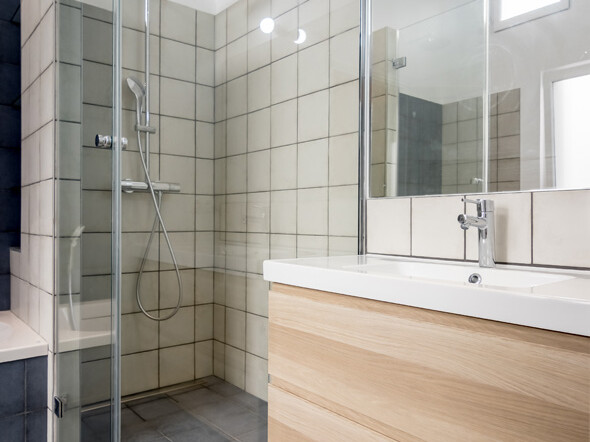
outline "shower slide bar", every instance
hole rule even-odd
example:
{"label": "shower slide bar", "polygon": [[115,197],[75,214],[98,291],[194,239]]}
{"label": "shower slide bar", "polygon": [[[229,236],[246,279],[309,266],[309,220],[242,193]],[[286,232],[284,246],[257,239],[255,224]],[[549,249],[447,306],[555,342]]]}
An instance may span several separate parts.
{"label": "shower slide bar", "polygon": [[[122,191],[126,193],[141,192],[150,192],[149,188],[148,183],[140,181],[135,181],[128,179],[121,181]],[[154,181],[152,183],[154,192],[171,193],[179,193],[181,189],[180,184],[176,183],[171,183]]]}

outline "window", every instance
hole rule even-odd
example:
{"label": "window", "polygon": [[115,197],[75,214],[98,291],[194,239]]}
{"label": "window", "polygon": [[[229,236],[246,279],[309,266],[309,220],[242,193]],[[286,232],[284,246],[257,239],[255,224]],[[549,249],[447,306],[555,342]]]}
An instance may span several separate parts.
{"label": "window", "polygon": [[493,28],[495,32],[511,27],[570,8],[569,7],[569,0],[492,0],[492,12]]}

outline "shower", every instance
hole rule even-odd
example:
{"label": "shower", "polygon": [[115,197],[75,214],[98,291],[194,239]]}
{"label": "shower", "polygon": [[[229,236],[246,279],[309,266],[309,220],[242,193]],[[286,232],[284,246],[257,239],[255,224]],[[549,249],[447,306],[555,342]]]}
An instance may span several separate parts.
{"label": "shower", "polygon": [[[145,74],[146,82],[142,85],[139,80],[133,77],[127,77],[126,81],[129,88],[136,98],[136,120],[135,129],[141,162],[145,177],[145,183],[125,180],[123,189],[127,194],[136,191],[146,191],[150,193],[155,213],[154,219],[149,237],[140,265],[135,287],[137,304],[144,315],[155,321],[163,321],[171,318],[176,315],[181,306],[183,293],[182,281],[178,263],[161,213],[163,194],[167,192],[180,192],[180,186],[172,183],[153,182],[150,176],[149,155],[150,157],[149,142],[150,135],[156,133],[156,129],[150,126],[149,99],[149,52],[150,48],[149,41],[149,0],[145,4],[146,29],[145,37],[146,59],[146,67]],[[162,232],[172,260],[177,279],[178,293],[177,302],[172,312],[164,316],[156,316],[149,313],[141,301],[141,282],[144,274],[145,266],[158,225],[161,226]],[[142,133],[145,133],[145,150],[142,144]],[[142,114],[145,118],[142,126]],[[160,289],[157,293],[160,297]]]}

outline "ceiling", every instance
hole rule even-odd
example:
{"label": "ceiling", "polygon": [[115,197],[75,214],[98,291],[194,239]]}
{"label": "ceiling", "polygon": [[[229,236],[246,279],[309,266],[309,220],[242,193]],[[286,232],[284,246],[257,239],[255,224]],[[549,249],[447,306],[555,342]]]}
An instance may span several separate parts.
{"label": "ceiling", "polygon": [[215,15],[238,1],[239,0],[170,0],[175,2],[195,9],[201,11]]}

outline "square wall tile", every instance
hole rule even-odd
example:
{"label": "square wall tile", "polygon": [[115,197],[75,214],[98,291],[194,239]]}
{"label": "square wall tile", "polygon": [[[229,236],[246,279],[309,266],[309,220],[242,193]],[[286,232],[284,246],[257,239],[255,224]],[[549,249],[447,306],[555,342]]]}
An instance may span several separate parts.
{"label": "square wall tile", "polygon": [[328,255],[328,237],[315,235],[311,236],[305,235],[297,235],[297,258],[316,257],[322,257]]}
{"label": "square wall tile", "polygon": [[[588,228],[590,221],[590,191],[586,190],[573,191],[539,192],[533,193],[533,264],[581,267],[590,268],[590,257],[588,253],[590,245],[590,232]],[[571,213],[576,215],[568,218],[565,224],[563,214]]]}
{"label": "square wall tile", "polygon": [[359,77],[359,29],[355,28],[331,38],[330,41],[330,85],[332,86],[354,80]]}
{"label": "square wall tile", "polygon": [[145,367],[156,367],[158,364],[158,350],[132,354],[122,356],[121,367],[121,374],[122,394],[125,395],[146,391],[153,389],[158,388],[158,374],[156,370],[146,370]]}
{"label": "square wall tile", "polygon": [[[272,34],[271,47],[271,51],[272,61],[276,61],[297,51],[298,45],[294,43],[294,38],[292,37],[297,35],[298,25],[298,13],[297,9],[293,9],[288,12],[275,19],[275,29]],[[273,16],[275,16],[274,11],[274,4],[276,0],[273,0]],[[292,2],[294,0],[282,0]],[[295,0],[295,6],[297,1]]]}
{"label": "square wall tile", "polygon": [[329,185],[333,186],[337,185],[354,184],[358,183],[358,134],[354,133],[330,138],[329,143]]}
{"label": "square wall tile", "polygon": [[271,68],[268,66],[250,73],[247,80],[248,84],[248,113],[269,106],[271,102]]}
{"label": "square wall tile", "polygon": [[297,63],[297,53],[274,62],[271,66],[271,102],[274,104],[292,99],[297,97],[297,78],[298,74]]}
{"label": "square wall tile", "polygon": [[298,144],[298,163],[297,167],[298,173],[298,181],[297,183],[299,188],[316,187],[328,186],[328,139],[325,138],[305,143]]}
{"label": "square wall tile", "polygon": [[263,33],[256,29],[248,34],[248,71],[253,71],[270,63],[270,49],[271,35]]}
{"label": "square wall tile", "polygon": [[[324,138],[328,136],[329,94],[327,90],[318,92],[298,98],[298,141],[301,142],[320,138]],[[350,114],[350,108],[345,111]],[[332,113],[336,111],[332,108]]]}
{"label": "square wall tile", "polygon": [[252,112],[248,114],[247,136],[248,152],[266,149],[270,148],[270,109],[266,108],[256,112]]}
{"label": "square wall tile", "polygon": [[463,212],[464,206],[460,196],[442,196],[436,197],[412,198],[412,230],[411,234],[412,240],[412,256],[441,258],[458,259],[464,259],[464,233],[457,221],[457,216]]}
{"label": "square wall tile", "polygon": [[396,198],[394,199],[369,199],[367,203],[367,248],[369,253],[400,255],[411,255],[411,198]]}
{"label": "square wall tile", "polygon": [[232,308],[225,308],[225,342],[233,347],[245,350],[246,346],[246,314],[244,311],[236,310]]}
{"label": "square wall tile", "polygon": [[[271,107],[271,147],[275,147],[297,143],[298,127],[298,111],[297,100],[290,100]],[[327,118],[327,104],[323,112],[326,116],[319,118]],[[311,122],[313,115],[308,116],[308,122],[313,125]],[[311,112],[310,108],[307,112]]]}
{"label": "square wall tile", "polygon": [[354,185],[350,186],[329,187],[329,234],[336,236],[356,236],[358,232],[358,187]]}
{"label": "square wall tile", "polygon": [[263,400],[268,401],[268,362],[266,359],[258,357],[252,354],[248,353],[246,355],[246,383],[245,388],[247,392]]}
{"label": "square wall tile", "polygon": [[199,379],[208,376],[213,375],[213,343],[212,339],[207,341],[199,342],[195,343],[195,379]]}
{"label": "square wall tile", "polygon": [[354,27],[359,26],[360,22],[360,4],[359,0],[330,0],[330,35],[332,36]]}
{"label": "square wall tile", "polygon": [[257,192],[270,190],[270,151],[267,150],[256,152],[248,153],[247,157],[248,177],[248,187],[247,185],[248,192]]}
{"label": "square wall tile", "polygon": [[275,191],[271,192],[271,200],[270,204],[271,208],[271,219],[270,228],[272,233],[294,234],[297,233],[297,190],[288,190],[286,191]]}
{"label": "square wall tile", "polygon": [[195,357],[194,353],[195,349],[194,344],[190,344],[173,347],[164,348],[159,351],[160,383],[161,387],[180,383],[190,381],[194,379],[195,367],[194,365]]}
{"label": "square wall tile", "polygon": [[227,117],[229,118],[247,113],[248,108],[247,105],[247,77],[243,76],[231,81],[227,83]]}
{"label": "square wall tile", "polygon": [[298,152],[297,145],[290,145],[271,149],[271,190],[295,189],[297,186],[297,158]]}
{"label": "square wall tile", "polygon": [[270,259],[289,259],[297,257],[297,235],[275,234],[270,234]]}
{"label": "square wall tile", "polygon": [[268,359],[268,318],[248,313],[246,318],[247,322],[246,331],[246,351],[262,358]]}
{"label": "square wall tile", "polygon": [[[507,193],[506,194],[476,195],[467,195],[469,199],[482,198],[493,200],[495,205],[496,249],[496,262],[506,263],[531,264],[531,193]],[[471,227],[466,233],[466,259],[473,260],[478,260],[478,230]],[[475,205],[467,203],[466,207],[468,215],[477,216]]]}
{"label": "square wall tile", "polygon": [[358,129],[358,95],[359,97],[358,81],[354,81],[330,89],[330,136],[333,136],[348,133],[356,132]]}
{"label": "square wall tile", "polygon": [[172,1],[163,0],[161,4],[161,35],[164,37],[190,44],[195,45],[196,41],[196,18],[197,14],[194,9],[181,5]]}
{"label": "square wall tile", "polygon": [[307,235],[328,235],[328,188],[315,188],[313,189],[302,189],[298,190],[297,233]]}
{"label": "square wall tile", "polygon": [[299,95],[307,94],[327,88],[329,85],[329,43],[326,41],[303,50],[298,53],[298,91]]}
{"label": "square wall tile", "polygon": [[240,388],[245,388],[245,353],[244,351],[233,347],[229,345],[225,345],[225,380],[230,383]]}

